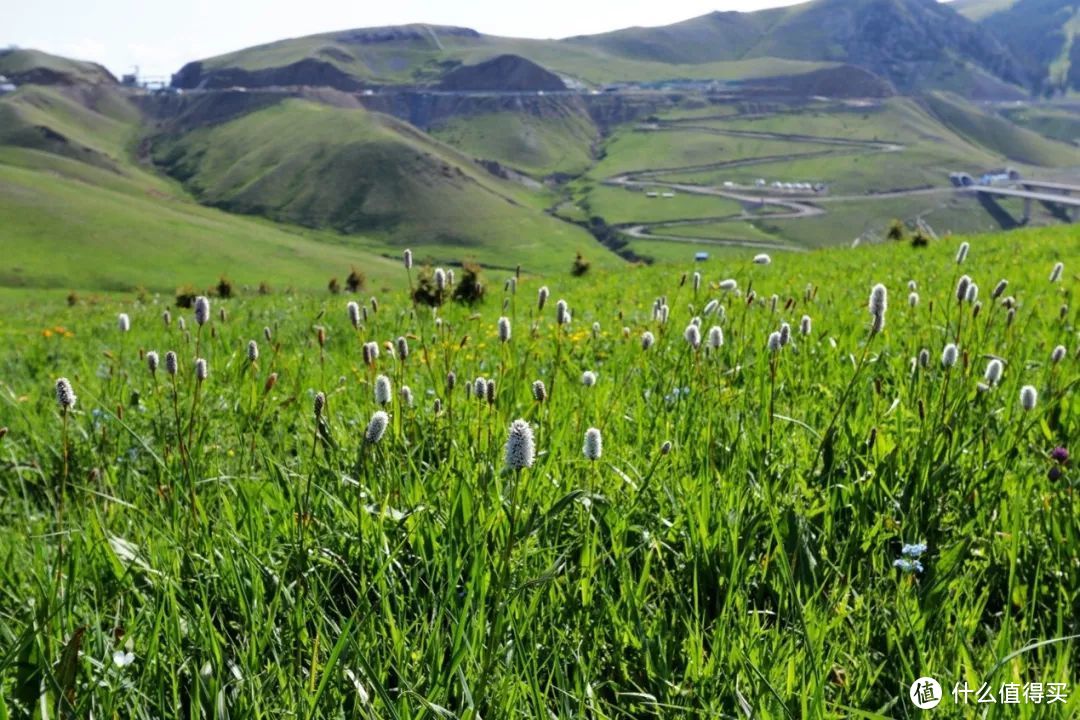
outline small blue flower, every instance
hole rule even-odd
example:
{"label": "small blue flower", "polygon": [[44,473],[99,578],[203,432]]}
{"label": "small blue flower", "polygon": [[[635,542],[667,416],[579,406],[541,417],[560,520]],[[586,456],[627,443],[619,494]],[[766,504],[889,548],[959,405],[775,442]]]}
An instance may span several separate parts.
{"label": "small blue flower", "polygon": [[916,544],[905,544],[901,551],[903,556],[911,558],[918,558],[927,551],[927,545],[923,543],[918,543]]}
{"label": "small blue flower", "polygon": [[901,558],[894,561],[893,566],[906,573],[921,573],[924,569],[920,561],[906,558]]}

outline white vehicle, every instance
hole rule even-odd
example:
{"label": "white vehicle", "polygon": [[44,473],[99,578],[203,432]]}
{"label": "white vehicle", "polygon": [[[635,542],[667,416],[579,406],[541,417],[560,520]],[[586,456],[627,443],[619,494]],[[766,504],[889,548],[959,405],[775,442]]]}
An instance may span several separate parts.
{"label": "white vehicle", "polygon": [[663,192],[661,195],[662,198],[671,198],[675,197],[675,193],[670,191],[668,192]]}

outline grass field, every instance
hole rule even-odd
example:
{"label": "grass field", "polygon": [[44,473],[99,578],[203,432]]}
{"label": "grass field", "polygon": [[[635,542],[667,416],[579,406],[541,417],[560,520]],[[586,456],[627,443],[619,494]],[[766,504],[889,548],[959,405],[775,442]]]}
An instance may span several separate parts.
{"label": "grass field", "polygon": [[[1069,227],[970,238],[970,253],[958,264],[956,239],[919,250],[903,244],[774,256],[770,265],[751,262],[752,252],[725,251],[698,265],[701,284],[675,266],[522,279],[502,291],[504,275],[488,270],[484,305],[413,308],[402,286],[418,279],[401,268],[399,290],[354,297],[366,310],[351,324],[343,297],[278,294],[212,302],[201,326],[189,310],[123,297],[69,307],[56,298],[0,315],[0,549],[0,717],[635,717],[914,718],[907,689],[918,676],[937,677],[946,692],[941,717],[971,716],[950,697],[954,684],[1068,683],[1066,702],[1008,707],[1008,718],[1071,718],[1080,712],[1075,682],[1080,553],[1076,468],[1061,455],[1080,433],[1077,287],[1080,253]],[[866,301],[875,282],[887,287],[888,303],[873,301],[884,327],[876,333]],[[979,284],[978,303],[953,297],[962,272]],[[508,431],[517,418],[528,425],[508,453]],[[379,357],[365,364],[363,342],[382,347]],[[568,302],[569,324],[556,323],[559,299]],[[543,281],[553,292],[541,311],[536,296]],[[153,374],[146,367],[151,349],[164,360]],[[178,373],[169,374],[165,351],[177,352]],[[63,376],[78,400],[53,388]],[[1001,277],[1010,283],[996,300],[990,292]],[[730,277],[739,291],[718,289]]]}

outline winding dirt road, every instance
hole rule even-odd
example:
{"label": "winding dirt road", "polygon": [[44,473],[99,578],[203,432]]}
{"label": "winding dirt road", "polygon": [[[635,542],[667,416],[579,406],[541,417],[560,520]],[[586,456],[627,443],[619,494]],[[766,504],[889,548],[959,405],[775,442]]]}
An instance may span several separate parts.
{"label": "winding dirt road", "polygon": [[[741,213],[712,217],[697,217],[655,222],[630,223],[617,226],[619,231],[632,238],[710,245],[733,246],[794,251],[804,251],[801,247],[786,243],[736,238],[699,237],[667,234],[655,231],[670,227],[766,219],[803,219],[822,215],[826,212],[818,204],[862,201],[947,193],[947,188],[904,189],[873,194],[829,196],[814,191],[796,190],[777,194],[774,188],[720,187],[658,179],[669,175],[703,172],[825,157],[901,152],[906,148],[901,144],[872,140],[745,130],[732,130],[694,124],[711,118],[694,118],[640,124],[637,129],[643,132],[692,132],[832,147],[800,153],[788,153],[730,160],[679,167],[647,168],[614,175],[602,181],[606,185],[626,188],[662,188],[690,194],[719,197],[737,201],[749,208],[776,208],[773,212],[762,213],[745,210]],[[718,120],[746,119],[738,114],[714,118]]]}

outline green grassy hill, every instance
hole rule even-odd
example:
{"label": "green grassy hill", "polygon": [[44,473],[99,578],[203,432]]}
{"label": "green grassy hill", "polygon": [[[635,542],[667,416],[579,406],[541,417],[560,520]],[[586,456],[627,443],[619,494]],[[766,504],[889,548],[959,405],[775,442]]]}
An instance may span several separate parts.
{"label": "green grassy hill", "polygon": [[495,265],[550,270],[569,266],[575,252],[596,249],[594,261],[611,267],[621,261],[599,248],[587,232],[541,212],[548,200],[518,184],[496,178],[453,149],[391,117],[358,109],[343,109],[297,100],[291,100],[223,124],[204,128],[156,143],[154,159],[205,203],[244,214],[261,214],[283,222],[363,234],[365,247],[412,247],[419,257],[441,262],[464,258]]}
{"label": "green grassy hill", "polygon": [[70,59],[31,49],[0,49],[0,74],[20,84],[31,82],[41,84],[114,84],[116,79],[103,67],[95,63]]}
{"label": "green grassy hill", "polygon": [[593,162],[592,148],[599,140],[599,130],[586,114],[567,111],[555,116],[539,116],[527,113],[507,111],[477,115],[454,117],[437,124],[430,132],[433,136],[472,157],[495,161],[537,177],[558,173],[576,175],[583,173]]}
{"label": "green grassy hill", "polygon": [[985,112],[956,96],[942,93],[932,93],[926,97],[927,108],[949,128],[973,143],[1014,161],[1044,167],[1063,167],[1080,165],[1080,150],[1072,146],[1057,142],[1035,132],[1018,126],[997,115]]}

